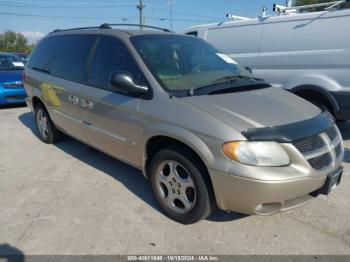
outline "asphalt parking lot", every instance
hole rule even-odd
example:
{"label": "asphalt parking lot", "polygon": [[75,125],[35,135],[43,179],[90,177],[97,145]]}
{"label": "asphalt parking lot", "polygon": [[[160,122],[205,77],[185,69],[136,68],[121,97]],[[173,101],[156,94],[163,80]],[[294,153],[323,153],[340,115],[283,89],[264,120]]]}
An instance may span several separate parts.
{"label": "asphalt parking lot", "polygon": [[340,124],[345,142],[346,153],[344,163],[345,171],[342,183],[329,197],[321,196],[301,207],[287,212],[266,217],[246,216],[234,213],[216,212],[209,218],[196,224],[185,226],[172,221],[160,212],[151,193],[147,180],[135,169],[68,137],[56,145],[45,145],[36,136],[33,114],[25,107],[0,109],[0,249],[6,245],[27,255],[38,254],[201,254],[350,254],[350,123]]}

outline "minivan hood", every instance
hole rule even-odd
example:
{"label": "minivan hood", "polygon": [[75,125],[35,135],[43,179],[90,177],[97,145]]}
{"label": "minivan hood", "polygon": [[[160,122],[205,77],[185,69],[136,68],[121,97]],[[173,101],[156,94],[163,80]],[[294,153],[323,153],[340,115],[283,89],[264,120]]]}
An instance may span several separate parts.
{"label": "minivan hood", "polygon": [[321,110],[310,103],[280,88],[271,87],[262,89],[250,91],[233,93],[229,93],[217,95],[209,95],[185,97],[183,101],[203,110],[226,123],[241,132],[251,128],[269,127],[289,124],[309,119],[321,114]]}

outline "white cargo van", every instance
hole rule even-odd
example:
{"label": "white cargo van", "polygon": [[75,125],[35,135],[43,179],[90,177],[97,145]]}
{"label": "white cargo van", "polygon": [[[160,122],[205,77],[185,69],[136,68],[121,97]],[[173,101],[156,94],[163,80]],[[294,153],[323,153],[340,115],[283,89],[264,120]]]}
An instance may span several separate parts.
{"label": "white cargo van", "polygon": [[337,10],[329,9],[325,11],[302,13],[297,12],[293,14],[249,19],[238,17],[235,21],[195,26],[187,29],[185,33],[203,38],[230,56],[242,65],[250,67],[256,77],[263,78],[275,86],[282,87],[321,107],[328,109],[339,120],[350,120],[350,9]]}

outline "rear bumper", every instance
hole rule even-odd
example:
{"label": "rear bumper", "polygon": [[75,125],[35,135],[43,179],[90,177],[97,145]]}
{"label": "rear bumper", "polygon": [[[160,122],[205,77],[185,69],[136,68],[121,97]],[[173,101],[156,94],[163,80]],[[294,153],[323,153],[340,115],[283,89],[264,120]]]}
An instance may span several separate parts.
{"label": "rear bumper", "polygon": [[350,92],[343,91],[341,92],[331,92],[331,93],[337,102],[338,105],[340,110],[337,112],[335,112],[335,115],[338,120],[350,120]]}
{"label": "rear bumper", "polygon": [[217,203],[219,208],[225,210],[235,211],[247,214],[268,215],[278,212],[287,210],[303,204],[314,197],[309,194],[323,187],[326,181],[327,176],[321,176],[317,178],[313,177],[307,177],[290,180],[274,181],[264,181],[245,178],[216,171],[211,170],[209,171],[213,186]]}
{"label": "rear bumper", "polygon": [[24,88],[14,89],[4,89],[0,87],[0,105],[13,104],[18,104],[25,103],[26,92],[25,92]]}

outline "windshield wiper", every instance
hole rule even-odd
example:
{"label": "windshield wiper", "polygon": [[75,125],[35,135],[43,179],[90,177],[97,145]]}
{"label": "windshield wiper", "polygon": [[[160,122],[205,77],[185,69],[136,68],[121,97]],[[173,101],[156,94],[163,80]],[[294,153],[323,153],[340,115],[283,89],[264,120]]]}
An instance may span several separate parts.
{"label": "windshield wiper", "polygon": [[230,76],[227,76],[219,78],[215,80],[209,84],[201,87],[190,89],[188,91],[188,96],[193,96],[193,95],[201,93],[206,94],[210,94],[216,91],[221,91],[225,89],[230,89],[234,87],[240,87],[247,86],[264,83],[263,80],[256,78],[251,77],[242,75],[234,75]]}
{"label": "windshield wiper", "polygon": [[[211,84],[207,85],[208,86],[213,85],[220,84],[228,82],[237,81],[243,79],[245,79],[254,80],[255,78],[250,77],[242,75],[233,75],[231,76],[227,76],[219,78],[212,82]],[[205,85],[204,87],[206,87]]]}

